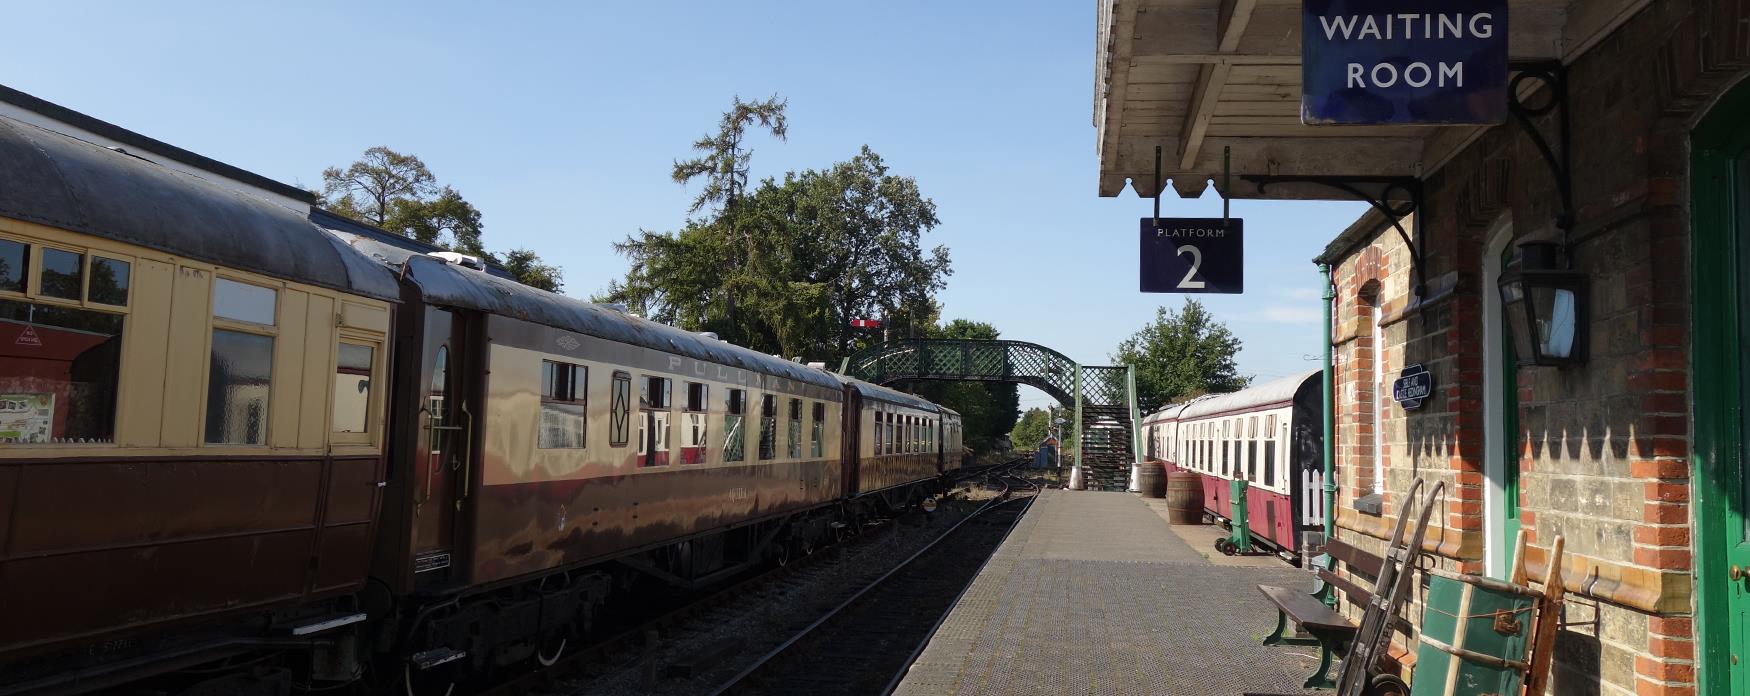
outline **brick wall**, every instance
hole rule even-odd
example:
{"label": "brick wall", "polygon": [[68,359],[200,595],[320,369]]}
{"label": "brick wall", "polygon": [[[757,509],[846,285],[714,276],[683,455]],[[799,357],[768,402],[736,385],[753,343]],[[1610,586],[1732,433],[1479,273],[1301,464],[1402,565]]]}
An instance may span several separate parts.
{"label": "brick wall", "polygon": [[[1691,694],[1695,689],[1689,483],[1687,132],[1690,123],[1750,66],[1750,1],[1669,1],[1653,3],[1569,66],[1576,263],[1592,277],[1591,358],[1576,369],[1530,368],[1518,370],[1520,501],[1522,525],[1540,547],[1560,533],[1570,550],[1568,627],[1561,635],[1552,694]],[[1390,496],[1418,476],[1447,482],[1449,494],[1436,547],[1443,566],[1468,572],[1483,571],[1484,410],[1483,300],[1495,287],[1482,268],[1491,230],[1510,223],[1514,241],[1560,239],[1555,182],[1524,131],[1510,123],[1487,131],[1426,181],[1427,193],[1418,240],[1424,257],[1428,305],[1408,311],[1410,256],[1397,234],[1376,215],[1336,261],[1337,453],[1340,536],[1378,549],[1379,522],[1353,511],[1354,500],[1372,485],[1372,428],[1384,428],[1388,517],[1400,507]],[[1371,352],[1384,349],[1389,377],[1409,362],[1421,362],[1435,375],[1436,393],[1419,412],[1388,406],[1375,418]],[[1385,305],[1385,346],[1372,345],[1371,301]],[[1541,126],[1553,135],[1555,122],[1547,116]]]}

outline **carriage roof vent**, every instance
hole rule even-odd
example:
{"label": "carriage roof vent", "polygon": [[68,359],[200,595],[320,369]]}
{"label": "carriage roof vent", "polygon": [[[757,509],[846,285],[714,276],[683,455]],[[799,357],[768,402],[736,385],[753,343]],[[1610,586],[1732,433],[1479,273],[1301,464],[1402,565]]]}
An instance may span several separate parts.
{"label": "carriage roof vent", "polygon": [[819,361],[807,362],[808,367],[824,371],[826,368],[826,363]]}
{"label": "carriage roof vent", "polygon": [[713,340],[721,340],[720,336],[717,333],[709,331],[697,332],[697,335],[701,337]]}
{"label": "carriage roof vent", "polygon": [[481,271],[485,269],[480,257],[452,251],[438,251],[436,252],[428,252],[428,255],[442,260],[450,264]]}
{"label": "carriage roof vent", "polygon": [[628,306],[622,303],[602,303],[600,306],[622,314],[629,314]]}

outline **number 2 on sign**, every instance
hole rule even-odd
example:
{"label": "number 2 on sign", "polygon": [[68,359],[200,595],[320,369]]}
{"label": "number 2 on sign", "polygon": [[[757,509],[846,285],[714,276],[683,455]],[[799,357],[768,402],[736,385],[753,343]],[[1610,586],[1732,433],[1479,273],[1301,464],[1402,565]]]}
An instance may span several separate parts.
{"label": "number 2 on sign", "polygon": [[1201,251],[1194,245],[1181,245],[1177,248],[1176,255],[1181,255],[1188,251],[1192,257],[1191,265],[1183,279],[1177,284],[1177,288],[1186,289],[1204,289],[1206,285],[1204,280],[1195,280],[1194,278],[1201,265],[1202,256]]}

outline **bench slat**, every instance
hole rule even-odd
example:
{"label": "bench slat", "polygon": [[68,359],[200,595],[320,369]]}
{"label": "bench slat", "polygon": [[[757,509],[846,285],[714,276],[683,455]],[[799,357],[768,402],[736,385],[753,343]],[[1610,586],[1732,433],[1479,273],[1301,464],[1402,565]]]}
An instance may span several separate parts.
{"label": "bench slat", "polygon": [[1339,539],[1331,539],[1326,542],[1325,551],[1334,558],[1368,575],[1377,577],[1384,564],[1383,558],[1353,546]]}
{"label": "bench slat", "polygon": [[1293,620],[1311,633],[1342,634],[1357,631],[1359,627],[1347,618],[1327,607],[1317,599],[1299,590],[1272,586],[1261,585],[1257,587],[1268,599]]}

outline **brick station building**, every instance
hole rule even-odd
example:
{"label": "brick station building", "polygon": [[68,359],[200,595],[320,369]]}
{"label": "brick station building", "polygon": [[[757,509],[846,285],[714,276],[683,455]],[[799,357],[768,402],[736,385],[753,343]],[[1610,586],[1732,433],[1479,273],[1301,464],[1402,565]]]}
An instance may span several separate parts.
{"label": "brick station building", "polygon": [[[1155,196],[1158,186],[1193,196],[1221,177],[1224,149],[1231,153],[1232,198],[1374,198],[1382,203],[1335,237],[1317,261],[1333,270],[1338,538],[1379,551],[1411,479],[1445,480],[1449,493],[1424,549],[1445,568],[1500,577],[1507,571],[1516,529],[1543,548],[1559,533],[1567,541],[1565,625],[1559,636],[1551,694],[1750,694],[1750,586],[1737,569],[1750,566],[1749,420],[1750,358],[1750,3],[1743,0],[1509,1],[1509,51],[1516,69],[1552,75],[1518,84],[1528,119],[1491,126],[1303,126],[1299,120],[1301,3],[1266,0],[1100,0],[1095,105],[1102,196]],[[1525,263],[1520,243],[1554,241],[1591,286],[1578,322],[1588,344],[1583,361],[1567,366],[1518,366],[1497,285],[1502,273]],[[1434,391],[1419,409],[1407,410],[1391,400],[1391,382],[1411,363],[1428,368]],[[1563,177],[1560,129],[1564,115],[1571,129]],[[1535,569],[1545,556],[1534,548],[1524,559]],[[1400,639],[1399,659],[1415,652]]]}

